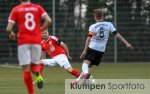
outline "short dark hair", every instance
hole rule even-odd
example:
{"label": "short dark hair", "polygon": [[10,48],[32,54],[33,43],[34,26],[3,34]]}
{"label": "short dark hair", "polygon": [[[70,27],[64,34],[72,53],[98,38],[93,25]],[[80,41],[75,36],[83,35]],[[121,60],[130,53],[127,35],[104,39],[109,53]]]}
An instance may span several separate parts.
{"label": "short dark hair", "polygon": [[103,14],[103,13],[102,9],[94,9],[93,13],[94,11],[94,16],[97,18],[102,18]]}

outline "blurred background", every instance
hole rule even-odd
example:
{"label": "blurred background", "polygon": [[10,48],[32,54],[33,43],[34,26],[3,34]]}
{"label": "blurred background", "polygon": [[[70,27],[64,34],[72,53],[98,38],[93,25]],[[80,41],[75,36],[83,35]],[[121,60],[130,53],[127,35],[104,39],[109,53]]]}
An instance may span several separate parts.
{"label": "blurred background", "polygon": [[[119,33],[121,33],[127,41],[131,43],[135,48],[135,50],[131,50],[126,48],[125,45],[118,40],[114,39],[113,33],[110,37],[110,39],[107,46],[106,52],[102,60],[102,62],[110,62],[114,63],[127,62],[149,62],[150,60],[150,25],[150,0],[30,0],[33,2],[39,4],[45,8],[45,9],[51,17],[53,21],[53,24],[49,28],[49,32],[64,41],[68,46],[70,53],[73,58],[72,62],[82,62],[79,58],[82,51],[84,47],[85,42],[88,32],[89,26],[95,22],[93,18],[93,10],[96,8],[103,8],[104,12],[104,17],[105,21],[109,21],[113,23]],[[19,4],[19,0],[0,0],[0,64],[3,63],[18,63],[17,56],[17,41],[12,41],[8,39],[8,35],[5,31],[6,26],[8,22],[9,13],[11,12],[12,8],[18,4]],[[17,25],[14,30],[17,34]]]}

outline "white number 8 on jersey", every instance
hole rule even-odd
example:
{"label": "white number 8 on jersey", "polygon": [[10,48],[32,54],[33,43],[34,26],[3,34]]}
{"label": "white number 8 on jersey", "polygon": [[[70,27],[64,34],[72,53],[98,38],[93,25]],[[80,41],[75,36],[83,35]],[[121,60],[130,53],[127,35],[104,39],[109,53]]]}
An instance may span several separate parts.
{"label": "white number 8 on jersey", "polygon": [[[25,16],[25,20],[26,18],[25,23],[25,27],[29,30],[33,30],[35,27],[34,15],[31,13],[26,13]],[[31,26],[28,24],[31,23]]]}

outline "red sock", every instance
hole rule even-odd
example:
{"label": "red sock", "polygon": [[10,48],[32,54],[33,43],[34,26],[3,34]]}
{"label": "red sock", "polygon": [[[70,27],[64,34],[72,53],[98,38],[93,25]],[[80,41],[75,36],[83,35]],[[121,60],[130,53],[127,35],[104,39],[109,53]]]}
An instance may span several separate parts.
{"label": "red sock", "polygon": [[40,73],[42,76],[43,70],[43,64],[39,64],[38,67]]}
{"label": "red sock", "polygon": [[71,73],[73,75],[77,77],[81,76],[80,75],[80,72],[78,71],[73,69]]}
{"label": "red sock", "polygon": [[42,76],[43,66],[42,64],[36,65],[35,64],[31,66],[31,70],[34,75],[35,70],[36,71],[38,71]]}
{"label": "red sock", "polygon": [[23,77],[24,75],[24,81],[26,86],[29,93],[30,94],[34,94],[33,82],[32,79],[31,75],[29,71],[25,71]]}

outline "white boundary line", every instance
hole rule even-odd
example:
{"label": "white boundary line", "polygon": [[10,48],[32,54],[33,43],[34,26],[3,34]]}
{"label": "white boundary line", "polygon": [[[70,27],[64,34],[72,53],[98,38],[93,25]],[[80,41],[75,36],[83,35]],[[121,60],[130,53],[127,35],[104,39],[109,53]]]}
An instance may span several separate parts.
{"label": "white boundary line", "polygon": [[[18,87],[13,87],[9,86],[7,87],[8,86],[4,87],[6,86],[1,86],[0,89],[3,89],[1,88],[5,89],[6,87],[6,89],[11,88],[26,88],[22,86]],[[65,89],[65,86],[44,86],[44,87],[48,88],[46,87],[51,87],[55,88],[56,87],[64,87]]]}
{"label": "white boundary line", "polygon": [[10,65],[6,64],[4,65],[0,65],[0,67],[7,68],[22,68],[20,66]]}

